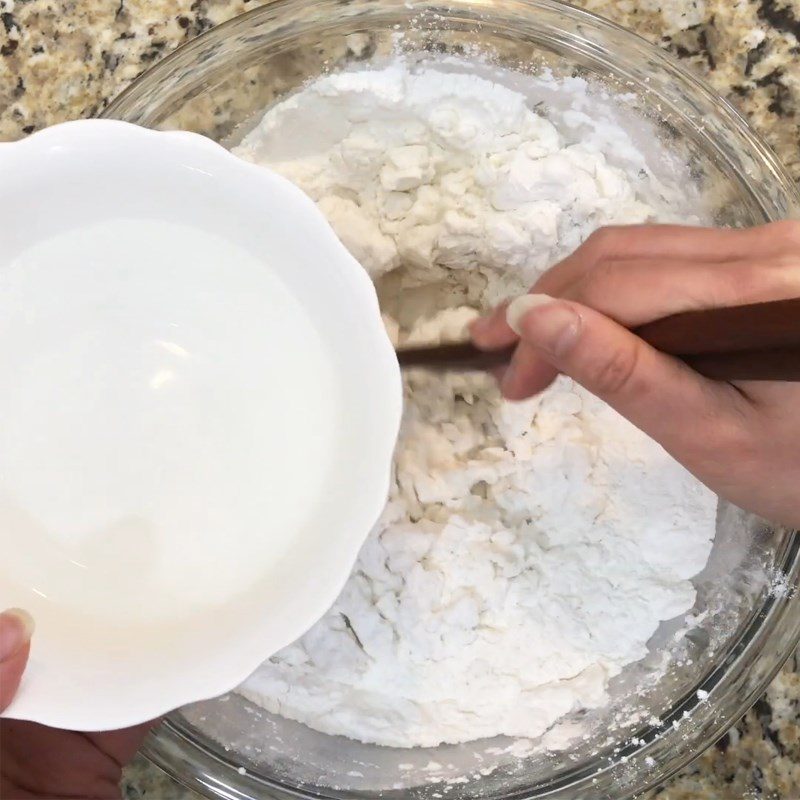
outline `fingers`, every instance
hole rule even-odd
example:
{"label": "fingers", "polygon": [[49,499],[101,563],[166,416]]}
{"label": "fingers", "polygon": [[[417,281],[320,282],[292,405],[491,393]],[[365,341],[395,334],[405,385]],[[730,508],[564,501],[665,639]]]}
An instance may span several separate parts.
{"label": "fingers", "polygon": [[506,399],[514,401],[523,400],[543,391],[554,381],[558,374],[558,370],[547,360],[543,356],[539,349],[523,341],[517,347],[509,367],[499,377],[501,392]]}
{"label": "fingers", "polygon": [[14,785],[25,787],[31,794],[24,797],[49,798],[119,798],[118,787],[123,766],[129,763],[138,747],[155,721],[119,731],[96,733],[68,731],[19,720],[3,720],[2,774]]}
{"label": "fingers", "polygon": [[[788,221],[742,230],[650,225],[599,229],[577,251],[543,276],[532,289],[532,293],[556,296],[573,301],[629,328],[678,312],[776,299],[797,295],[800,285],[800,223]],[[531,342],[522,341],[509,368],[500,376],[502,391],[508,399],[521,399],[546,388],[558,373],[558,365]],[[474,342],[483,349],[498,349],[518,342],[518,333],[508,321],[517,302],[499,307],[490,315],[473,323],[471,330]],[[759,399],[762,387],[741,387],[752,401]],[[670,358],[673,368],[686,372],[684,365]],[[706,390],[717,385],[705,380]]]}
{"label": "fingers", "polygon": [[[510,366],[497,369],[492,371],[501,386],[502,393],[507,399],[522,400],[547,388],[555,379],[558,373],[556,369],[544,359],[536,349],[521,343],[516,349]],[[488,350],[499,349],[510,346],[520,339],[514,324],[507,321],[509,303],[502,303],[488,316],[474,321],[471,326],[471,334],[474,342],[479,348]],[[537,302],[538,295],[526,295],[526,308]],[[512,305],[519,307],[519,297]]]}
{"label": "fingers", "polygon": [[144,739],[153,727],[159,723],[161,719],[155,719],[129,728],[95,733],[85,733],[84,736],[118,765],[122,768],[134,757]]}
{"label": "fingers", "polygon": [[473,341],[482,350],[495,350],[508,347],[518,340],[518,336],[508,325],[506,321],[506,310],[509,302],[503,302],[496,307],[487,316],[476,319],[470,324],[470,331]]}
{"label": "fingers", "polygon": [[[536,304],[525,309],[526,300],[513,303],[508,315],[516,314],[523,344],[540,355],[556,369],[572,378],[610,405],[684,462],[693,460],[689,454],[697,450],[698,440],[708,433],[710,425],[722,422],[731,414],[732,396],[737,391],[726,384],[719,384],[702,378],[680,362],[655,350],[623,327],[594,310],[571,301],[539,299]],[[504,386],[520,392],[529,379],[524,373],[530,366],[523,360],[513,363],[504,379]],[[675,419],[691,420],[693,424],[675,425]]]}
{"label": "fingers", "polygon": [[10,703],[17,691],[28,659],[30,644],[30,640],[34,627],[33,619],[28,613],[20,609],[11,609],[0,613],[0,711],[4,710]]}
{"label": "fingers", "polygon": [[586,272],[558,295],[591,307],[628,327],[635,326],[679,312],[737,305],[796,296],[800,282],[800,264],[789,266],[771,261],[704,262],[665,260],[631,260],[627,261],[607,261]]}
{"label": "fingers", "polygon": [[[779,223],[745,230],[698,228],[664,225],[623,226],[600,229],[570,256],[545,273],[532,288],[533,293],[567,297],[597,309],[626,325],[634,325],[681,311],[764,300],[795,295],[800,277],[800,264],[788,267],[779,256],[800,236],[795,223]],[[506,322],[504,303],[486,317],[475,321],[471,329],[475,344],[484,349],[499,349],[514,343],[518,339]]]}
{"label": "fingers", "polygon": [[761,258],[777,255],[789,248],[796,247],[800,233],[796,222],[783,222],[751,228],[741,229],[708,228],[671,225],[641,225],[608,227],[597,230],[571,255],[545,273],[535,285],[533,291],[555,296],[563,294],[572,284],[586,273],[607,261],[652,260],[686,261],[694,263],[713,262],[720,263],[756,257]]}

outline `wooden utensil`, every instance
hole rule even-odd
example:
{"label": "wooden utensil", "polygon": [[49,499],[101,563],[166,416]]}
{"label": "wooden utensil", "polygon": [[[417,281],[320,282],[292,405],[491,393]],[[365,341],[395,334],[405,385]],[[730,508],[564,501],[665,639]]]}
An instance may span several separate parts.
{"label": "wooden utensil", "polygon": [[[721,380],[755,380],[800,381],[800,297],[745,305],[685,312],[669,316],[635,328],[633,332],[657,349],[681,359],[698,372],[710,378]],[[492,351],[482,351],[469,341],[428,347],[397,349],[400,367],[458,371],[486,370],[508,363],[515,347]]]}

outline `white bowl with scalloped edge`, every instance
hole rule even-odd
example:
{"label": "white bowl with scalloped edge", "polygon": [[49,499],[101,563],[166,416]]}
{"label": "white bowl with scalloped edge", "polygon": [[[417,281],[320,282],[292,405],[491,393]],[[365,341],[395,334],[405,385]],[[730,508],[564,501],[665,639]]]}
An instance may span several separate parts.
{"label": "white bowl with scalloped edge", "polygon": [[0,210],[6,232],[0,242],[0,593],[0,607],[26,607],[38,624],[21,689],[4,716],[86,731],[136,724],[189,702],[221,694],[237,685],[268,656],[297,638],[327,610],[346,580],[359,548],[384,506],[402,403],[399,367],[382,325],[374,287],[310,200],[284,178],[239,160],[204,136],[181,132],[156,132],[122,122],[95,120],[58,125],[16,143],[0,145]]}

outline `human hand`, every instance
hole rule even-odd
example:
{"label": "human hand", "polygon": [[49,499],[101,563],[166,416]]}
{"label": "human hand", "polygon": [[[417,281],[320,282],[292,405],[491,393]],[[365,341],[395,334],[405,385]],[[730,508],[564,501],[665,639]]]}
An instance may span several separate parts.
{"label": "human hand", "polygon": [[[29,722],[0,718],[0,796],[5,800],[53,800],[57,798],[108,800],[120,797],[119,784],[122,766],[130,760],[153,723],[147,723],[124,730],[95,733],[88,733],[60,730]],[[33,622],[27,613],[16,609],[0,613],[0,712],[8,706],[17,690],[28,658]]]}
{"label": "human hand", "polygon": [[779,523],[800,528],[800,384],[771,382],[717,382],[702,377],[677,359],[658,352],[627,329],[678,312],[800,296],[800,222],[788,221],[740,230],[694,228],[677,226],[637,226],[600,229],[574,253],[542,276],[525,299],[520,299],[473,323],[472,338],[484,350],[498,349],[519,342],[511,363],[500,377],[503,394],[514,401],[542,392],[560,372],[574,379],[646,432],[715,492],[740,506]]}

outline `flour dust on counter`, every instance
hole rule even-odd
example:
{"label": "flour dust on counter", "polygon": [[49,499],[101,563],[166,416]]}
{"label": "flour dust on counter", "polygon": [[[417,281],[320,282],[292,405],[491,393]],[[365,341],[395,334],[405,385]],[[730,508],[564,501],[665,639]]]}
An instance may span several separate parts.
{"label": "flour dust on counter", "polygon": [[[647,642],[661,623],[691,609],[696,595],[690,579],[705,566],[714,534],[716,498],[657,445],[610,408],[563,377],[541,396],[517,404],[505,403],[488,375],[438,375],[410,372],[405,376],[405,409],[389,501],[336,604],[305,636],[266,661],[238,691],[271,711],[329,733],[390,746],[430,746],[503,734],[536,738],[566,714],[606,704],[609,679],[647,654]],[[470,319],[493,303],[526,291],[541,273],[602,225],[654,221],[701,221],[701,203],[692,204],[688,170],[645,133],[625,127],[625,101],[576,78],[531,77],[460,63],[409,63],[399,60],[384,67],[322,76],[266,112],[234,152],[284,174],[309,194],[378,285],[390,334],[400,343],[433,343],[462,336]]]}

